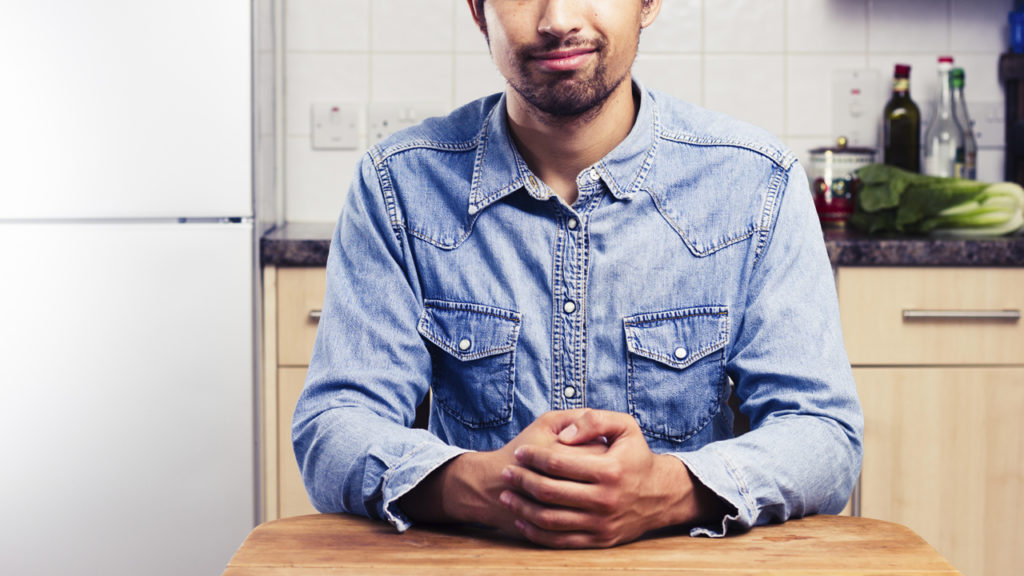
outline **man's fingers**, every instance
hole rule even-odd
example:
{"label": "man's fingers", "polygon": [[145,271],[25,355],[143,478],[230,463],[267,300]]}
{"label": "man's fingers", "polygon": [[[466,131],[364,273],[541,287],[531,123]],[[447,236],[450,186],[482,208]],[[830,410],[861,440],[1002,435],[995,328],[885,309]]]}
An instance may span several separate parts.
{"label": "man's fingers", "polygon": [[521,466],[508,466],[503,470],[502,477],[506,486],[520,493],[545,506],[555,506],[579,509],[590,508],[593,497],[589,492],[595,491],[593,485],[569,479],[549,476]]}
{"label": "man's fingers", "polygon": [[515,526],[526,539],[539,545],[555,549],[577,549],[608,548],[618,543],[618,539],[603,536],[589,532],[571,531],[570,532],[546,530],[523,520],[516,520]]}
{"label": "man's fingers", "polygon": [[582,416],[588,410],[584,409],[572,409],[570,410],[564,410],[550,411],[541,416],[537,422],[549,430],[554,434],[558,434]]}
{"label": "man's fingers", "polygon": [[617,543],[617,538],[613,531],[601,529],[602,523],[599,519],[578,510],[544,506],[511,491],[506,491],[501,494],[501,501],[516,519],[514,525],[526,539],[538,544],[553,548],[593,548],[608,547]]}
{"label": "man's fingers", "polygon": [[566,446],[556,444],[548,447],[536,446],[522,446],[517,449],[514,454],[517,461],[520,465],[552,478],[560,478],[579,482],[592,483],[599,481],[602,468],[608,465],[599,457],[607,452],[608,448],[602,444],[589,444],[574,446]]}
{"label": "man's fingers", "polygon": [[583,409],[572,422],[564,427],[558,435],[559,441],[568,445],[575,445],[591,443],[612,444],[615,439],[632,432],[638,427],[633,417],[627,414],[601,410]]}
{"label": "man's fingers", "polygon": [[583,511],[571,508],[540,503],[524,495],[508,489],[501,494],[500,501],[513,516],[530,524],[548,531],[566,532],[571,531],[582,531],[593,525],[593,520]]}

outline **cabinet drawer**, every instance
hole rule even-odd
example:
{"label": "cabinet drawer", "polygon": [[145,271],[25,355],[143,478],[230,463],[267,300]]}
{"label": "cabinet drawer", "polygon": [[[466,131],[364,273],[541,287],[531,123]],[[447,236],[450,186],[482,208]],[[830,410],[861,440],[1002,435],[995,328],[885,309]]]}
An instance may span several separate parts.
{"label": "cabinet drawer", "polygon": [[1024,305],[1024,269],[958,268],[866,268],[844,267],[838,270],[837,283],[845,341],[851,363],[855,365],[947,365],[980,364],[995,365],[1024,364],[1024,321],[1019,318]]}
{"label": "cabinet drawer", "polygon": [[318,323],[317,315],[322,307],[325,291],[326,270],[320,266],[309,268],[280,268],[277,273],[278,315],[278,363],[282,366],[305,366],[309,363],[315,339]]}

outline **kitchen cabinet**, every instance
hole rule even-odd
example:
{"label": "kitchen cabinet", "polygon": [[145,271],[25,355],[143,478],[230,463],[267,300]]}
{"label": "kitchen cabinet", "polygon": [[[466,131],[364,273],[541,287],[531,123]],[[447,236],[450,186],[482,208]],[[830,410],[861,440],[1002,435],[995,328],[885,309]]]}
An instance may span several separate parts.
{"label": "kitchen cabinet", "polygon": [[1020,537],[1024,529],[1024,419],[1024,328],[1018,315],[1024,307],[1024,268],[840,267],[836,275],[845,338],[865,415],[864,460],[860,485],[861,515],[905,524],[922,536],[966,576],[996,576],[1018,574],[1024,558]]}
{"label": "kitchen cabinet", "polygon": [[326,273],[324,267],[287,267],[265,266],[263,270],[264,302],[264,378],[262,394],[263,406],[263,480],[264,484],[263,521],[316,512],[306,494],[292,448],[290,430],[291,418],[303,386],[316,334],[319,313],[324,297]]}

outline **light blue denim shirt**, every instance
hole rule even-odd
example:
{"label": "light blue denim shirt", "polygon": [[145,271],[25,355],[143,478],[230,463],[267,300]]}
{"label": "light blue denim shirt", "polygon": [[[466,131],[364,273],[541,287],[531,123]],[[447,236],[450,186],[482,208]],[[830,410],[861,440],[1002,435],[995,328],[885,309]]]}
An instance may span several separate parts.
{"label": "light blue denim shirt", "polygon": [[[728,529],[843,509],[860,470],[862,417],[842,337],[834,281],[805,173],[790,152],[762,130],[635,85],[641,102],[633,131],[611,153],[578,176],[579,199],[570,207],[532,174],[510,138],[503,95],[490,96],[391,137],[369,151],[357,171],[331,245],[327,267],[327,293],[306,384],[293,418],[294,449],[312,502],[322,512],[348,512],[386,519],[402,531],[411,524],[396,502],[442,464],[466,450],[498,450],[545,411],[589,407],[633,414],[653,451],[677,455],[700,481],[735,507],[737,513],[691,533],[721,536]],[[727,399],[735,393],[753,430],[736,438]],[[433,390],[429,430],[410,429],[416,407]]]}

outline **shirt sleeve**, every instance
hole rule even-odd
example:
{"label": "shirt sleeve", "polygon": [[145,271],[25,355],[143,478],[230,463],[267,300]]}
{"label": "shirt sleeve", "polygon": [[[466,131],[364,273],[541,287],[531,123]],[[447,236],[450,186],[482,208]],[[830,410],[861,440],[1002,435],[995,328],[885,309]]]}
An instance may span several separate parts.
{"label": "shirt sleeve", "polygon": [[376,167],[372,155],[366,155],[357,171],[331,243],[327,265],[326,295],[306,382],[293,416],[292,437],[296,458],[311,502],[321,512],[346,512],[387,520],[401,531],[412,525],[396,504],[398,500],[436,469],[465,450],[450,446],[425,430],[411,429],[416,408],[428,392],[432,372],[430,355],[416,328],[423,302],[398,210]]}
{"label": "shirt sleeve", "polygon": [[751,526],[818,513],[838,513],[843,509],[859,475],[862,455],[863,418],[842,336],[834,277],[804,171],[798,163],[793,165],[775,203],[777,210],[771,226],[766,230],[761,253],[752,267],[746,307],[732,340],[727,369],[740,402],[740,411],[750,419],[751,431],[738,437],[706,445],[697,451],[676,454],[702,483],[734,507],[736,512],[708,526],[693,528],[693,535],[723,536],[729,529],[746,530]]}

